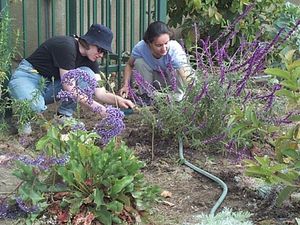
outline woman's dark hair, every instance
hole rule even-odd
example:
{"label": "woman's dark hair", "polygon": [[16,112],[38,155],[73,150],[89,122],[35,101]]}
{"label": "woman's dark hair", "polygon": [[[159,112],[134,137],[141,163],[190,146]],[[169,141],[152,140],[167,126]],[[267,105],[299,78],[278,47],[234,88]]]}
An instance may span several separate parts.
{"label": "woman's dark hair", "polygon": [[156,38],[163,34],[169,34],[170,38],[172,34],[172,33],[166,24],[160,21],[154,21],[156,22],[152,22],[148,27],[145,33],[144,32],[143,40],[148,44],[153,42],[155,38]]}

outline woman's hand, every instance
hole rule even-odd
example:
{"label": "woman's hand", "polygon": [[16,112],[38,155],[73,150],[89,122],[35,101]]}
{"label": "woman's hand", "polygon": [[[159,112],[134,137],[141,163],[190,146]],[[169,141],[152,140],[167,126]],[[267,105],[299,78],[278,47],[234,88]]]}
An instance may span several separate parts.
{"label": "woman's hand", "polygon": [[119,93],[121,97],[122,96],[124,98],[128,98],[129,88],[127,85],[125,85],[120,89]]}

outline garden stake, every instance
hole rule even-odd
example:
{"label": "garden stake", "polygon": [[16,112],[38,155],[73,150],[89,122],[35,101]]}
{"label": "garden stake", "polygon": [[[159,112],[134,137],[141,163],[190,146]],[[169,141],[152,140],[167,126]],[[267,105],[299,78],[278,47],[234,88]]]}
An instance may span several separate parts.
{"label": "garden stake", "polygon": [[210,212],[210,214],[214,216],[217,209],[221,204],[225,198],[227,194],[228,190],[227,186],[222,180],[215,176],[197,167],[186,160],[183,155],[183,144],[182,137],[179,137],[179,153],[180,161],[187,166],[197,172],[205,176],[218,183],[223,189],[222,195],[220,197],[213,207]]}

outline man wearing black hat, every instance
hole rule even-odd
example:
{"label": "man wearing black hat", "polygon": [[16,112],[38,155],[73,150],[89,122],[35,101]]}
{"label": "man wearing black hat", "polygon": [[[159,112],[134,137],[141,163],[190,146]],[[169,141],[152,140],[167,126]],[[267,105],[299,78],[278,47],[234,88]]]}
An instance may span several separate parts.
{"label": "man wearing black hat", "polygon": [[[23,100],[25,99],[30,100],[32,109],[38,113],[45,111],[48,105],[54,102],[58,92],[62,90],[68,91],[72,89],[72,85],[61,84],[61,79],[65,73],[73,69],[79,68],[85,71],[92,77],[97,77],[96,74],[99,73],[99,66],[97,60],[102,58],[108,52],[112,52],[111,46],[113,37],[112,31],[103,25],[97,24],[93,24],[85,35],[80,37],[64,36],[58,36],[50,38],[43,43],[27,58],[23,59],[15,71],[12,75],[8,85],[11,96],[16,99]],[[130,101],[121,97],[108,92],[103,88],[96,88],[95,92],[95,96],[98,101],[108,104],[117,104],[122,108],[131,108],[135,105]],[[63,101],[58,110],[58,114],[64,116],[71,117],[76,108],[76,103],[69,101]],[[91,104],[87,104],[85,95],[77,98],[79,102],[91,107],[92,109],[99,108],[106,109],[103,105],[94,100]],[[87,85],[83,80],[73,85],[83,86]],[[100,115],[105,116],[105,110],[100,110]],[[45,85],[41,87],[43,78],[46,80]]]}

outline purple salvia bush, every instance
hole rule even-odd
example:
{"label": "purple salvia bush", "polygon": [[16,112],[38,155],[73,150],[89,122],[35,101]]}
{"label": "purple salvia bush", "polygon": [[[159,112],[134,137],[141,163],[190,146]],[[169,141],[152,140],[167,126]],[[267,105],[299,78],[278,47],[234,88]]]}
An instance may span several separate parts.
{"label": "purple salvia bush", "polygon": [[[188,86],[183,100],[178,104],[174,103],[174,106],[179,105],[177,109],[170,113],[164,112],[160,113],[159,116],[166,114],[165,118],[158,117],[162,127],[171,129],[176,125],[175,131],[191,134],[192,138],[196,139],[199,137],[205,140],[212,140],[216,142],[221,140],[213,139],[227,128],[227,117],[230,112],[231,104],[242,104],[244,108],[257,98],[252,90],[248,89],[249,84],[254,76],[261,74],[266,66],[267,56],[278,44],[282,40],[286,40],[294,31],[287,32],[281,29],[271,42],[260,42],[258,38],[251,43],[239,38],[240,44],[234,52],[229,54],[230,43],[235,37],[237,33],[236,26],[251,10],[255,4],[250,4],[246,9],[217,39],[212,41],[208,38],[204,40],[196,40],[196,51],[194,52],[196,63],[196,74],[198,79]],[[177,125],[172,115],[178,111],[183,121],[185,119],[185,123]],[[263,99],[267,100],[268,106],[272,105],[276,88],[274,88],[271,94],[269,94]],[[247,151],[232,140],[232,149],[239,150]],[[165,101],[157,111],[163,110],[170,111],[170,107],[166,106],[166,99]],[[194,133],[205,120],[207,125],[202,129],[194,137]],[[198,32],[196,25],[194,26],[196,37]],[[215,104],[223,104],[223,107],[219,107]],[[291,30],[295,30],[299,23]],[[219,87],[215,82],[219,82]],[[224,139],[229,138],[225,135]],[[181,126],[182,130],[177,128]],[[258,32],[257,36],[261,35]],[[168,121],[169,117],[172,120]],[[190,118],[183,118],[185,116]]]}
{"label": "purple salvia bush", "polygon": [[142,88],[147,94],[149,97],[153,96],[153,94],[155,91],[156,90],[154,86],[145,80],[143,77],[138,71],[134,70],[133,69],[133,74],[136,82],[138,86]]}
{"label": "purple salvia bush", "polygon": [[129,86],[128,97],[133,100],[134,103],[137,104],[143,105],[143,101],[141,97],[138,96],[132,88],[133,87]]}
{"label": "purple salvia bush", "polygon": [[[170,57],[168,60],[167,67],[167,69],[170,73],[171,77],[170,78],[171,88],[174,92],[177,88],[177,75],[176,71],[173,67],[172,60]],[[162,72],[161,69],[160,71]]]}
{"label": "purple salvia bush", "polygon": [[265,109],[267,110],[265,111],[269,111],[271,109],[273,102],[275,98],[275,95],[276,91],[280,90],[282,86],[279,84],[275,84],[273,87],[273,89],[271,93],[267,95],[261,96],[257,96],[258,99],[262,99],[266,100],[267,104]]}
{"label": "purple salvia bush", "polygon": [[167,83],[167,79],[165,75],[163,70],[162,70],[160,66],[159,67],[158,65],[157,70],[159,73],[159,74],[162,78],[165,83]]}

